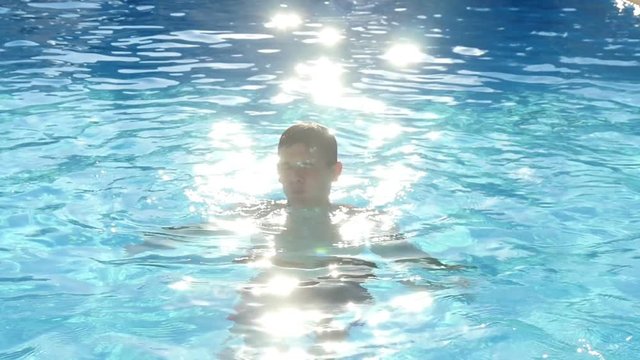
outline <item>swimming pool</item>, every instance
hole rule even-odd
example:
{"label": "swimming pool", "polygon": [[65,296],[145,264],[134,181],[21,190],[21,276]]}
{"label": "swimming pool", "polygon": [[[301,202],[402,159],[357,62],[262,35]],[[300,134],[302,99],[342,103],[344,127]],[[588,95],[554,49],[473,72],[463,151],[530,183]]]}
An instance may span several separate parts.
{"label": "swimming pool", "polygon": [[[398,226],[411,242],[443,262],[467,266],[464,270],[442,271],[411,263],[393,264],[367,254],[379,266],[364,286],[374,301],[343,316],[359,318],[346,340],[335,344],[333,357],[419,359],[634,359],[640,354],[640,110],[640,19],[631,8],[612,1],[483,1],[206,1],[58,1],[0,1],[0,151],[4,170],[0,178],[0,290],[0,359],[204,359],[225,356],[224,349],[243,349],[233,321],[243,288],[261,269],[236,260],[250,249],[247,224],[229,219],[227,231],[171,233],[166,229],[220,220],[235,204],[282,198],[275,169],[277,140],[284,128],[303,118],[320,122],[335,130],[345,170],[332,196],[335,202],[379,209],[393,215]],[[262,356],[306,358],[309,338],[297,339],[293,330],[290,348]],[[170,238],[173,248],[135,252],[127,251],[153,237]],[[282,332],[298,325],[284,322]]]}

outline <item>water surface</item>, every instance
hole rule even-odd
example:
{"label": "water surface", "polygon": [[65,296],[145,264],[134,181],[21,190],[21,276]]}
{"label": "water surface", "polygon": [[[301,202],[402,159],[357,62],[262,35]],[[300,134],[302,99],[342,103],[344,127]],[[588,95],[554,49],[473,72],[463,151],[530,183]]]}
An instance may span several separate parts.
{"label": "water surface", "polygon": [[[640,111],[640,18],[615,1],[508,1],[486,2],[386,1],[178,1],[1,2],[0,9],[0,151],[4,170],[0,176],[0,288],[0,358],[35,358],[216,358],[224,348],[241,346],[232,321],[244,289],[261,270],[238,260],[253,249],[246,223],[233,221],[234,204],[283,199],[275,171],[275,148],[281,131],[301,118],[320,122],[335,130],[345,170],[333,193],[333,201],[388,212],[408,241],[443,262],[468,266],[463,271],[440,271],[420,263],[396,263],[366,252],[358,256],[377,265],[362,286],[373,300],[364,309],[362,325],[353,327],[336,351],[345,357],[486,359],[539,358],[586,359],[632,359],[640,352],[639,212],[640,186]],[[177,236],[166,229],[223,220],[227,227]],[[154,236],[169,237],[175,246],[136,253],[127,250]],[[301,359],[311,340],[303,339],[286,351]]]}

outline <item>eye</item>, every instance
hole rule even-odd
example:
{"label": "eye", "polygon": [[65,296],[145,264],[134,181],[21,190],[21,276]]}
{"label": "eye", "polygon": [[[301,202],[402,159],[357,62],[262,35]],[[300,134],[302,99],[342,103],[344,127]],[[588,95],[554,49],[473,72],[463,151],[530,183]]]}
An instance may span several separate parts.
{"label": "eye", "polygon": [[305,160],[307,161],[303,161],[296,164],[296,166],[305,169],[309,169],[314,167],[315,166],[315,162],[310,160]]}
{"label": "eye", "polygon": [[288,162],[279,162],[278,165],[278,169],[281,171],[291,171],[295,169],[297,169],[307,171],[313,170],[317,168],[316,163],[314,160],[303,160],[305,161],[300,161],[292,163]]}

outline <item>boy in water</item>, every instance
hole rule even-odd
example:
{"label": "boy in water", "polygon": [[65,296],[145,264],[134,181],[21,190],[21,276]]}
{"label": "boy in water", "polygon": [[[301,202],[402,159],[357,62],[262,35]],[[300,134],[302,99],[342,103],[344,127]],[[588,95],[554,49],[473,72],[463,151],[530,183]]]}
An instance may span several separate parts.
{"label": "boy in water", "polygon": [[287,200],[286,206],[272,202],[262,206],[254,216],[260,225],[261,233],[254,242],[255,247],[251,255],[238,261],[262,265],[263,269],[241,292],[241,298],[231,318],[235,323],[232,331],[244,338],[244,354],[237,353],[230,357],[252,357],[263,355],[265,351],[290,350],[300,345],[304,338],[314,338],[312,346],[301,346],[318,355],[324,352],[319,343],[345,338],[347,329],[336,325],[336,316],[346,314],[346,306],[368,302],[371,297],[361,283],[373,274],[374,263],[356,258],[360,250],[344,244],[339,229],[352,208],[332,205],[329,199],[332,184],[341,174],[343,164],[338,161],[336,140],[326,127],[313,123],[302,123],[291,126],[281,135],[278,147],[279,161],[277,167],[280,182]]}
{"label": "boy in water", "polygon": [[[374,278],[377,264],[364,255],[370,251],[389,260],[403,262],[418,262],[430,268],[441,269],[453,269],[428,256],[408,242],[397,232],[392,218],[378,211],[331,204],[330,195],[333,182],[337,181],[342,171],[342,163],[338,161],[337,141],[326,127],[313,123],[302,123],[288,127],[281,136],[278,146],[279,160],[277,170],[286,200],[286,205],[279,202],[265,202],[255,206],[247,206],[233,212],[232,217],[249,216],[258,224],[260,232],[252,238],[253,246],[248,256],[234,259],[235,263],[248,263],[260,270],[240,291],[240,297],[229,319],[235,321],[231,332],[243,340],[243,345],[235,346],[233,339],[219,356],[223,358],[257,358],[269,353],[301,349],[318,357],[336,355],[325,345],[345,340],[350,328],[363,322],[358,313],[373,299],[364,286],[366,280]],[[210,232],[215,236],[218,232],[214,223],[206,226],[171,228],[173,235],[194,233],[200,236]],[[146,243],[146,248],[171,246],[161,238],[161,242]]]}
{"label": "boy in water", "polygon": [[294,208],[308,208],[329,209],[331,205],[329,199],[332,182],[336,181],[342,172],[342,163],[337,160],[337,143],[335,138],[326,127],[313,123],[303,123],[291,126],[281,135],[278,147],[279,160],[278,165],[279,180],[282,185],[289,207]]}
{"label": "boy in water", "polygon": [[358,310],[373,299],[362,283],[374,277],[375,263],[362,256],[368,249],[385,258],[398,261],[419,261],[434,268],[447,268],[444,264],[428,256],[398,235],[391,217],[376,211],[332,204],[329,199],[332,185],[342,173],[342,163],[338,161],[336,140],[326,127],[313,123],[300,123],[290,127],[281,135],[278,147],[279,160],[277,170],[287,202],[286,206],[270,203],[253,216],[260,224],[262,236],[258,237],[252,255],[236,261],[262,265],[263,269],[241,292],[241,298],[231,318],[235,323],[233,332],[243,337],[249,357],[277,348],[291,349],[304,338],[312,338],[312,345],[303,347],[317,356],[331,355],[322,345],[345,339],[350,327],[359,324]]}

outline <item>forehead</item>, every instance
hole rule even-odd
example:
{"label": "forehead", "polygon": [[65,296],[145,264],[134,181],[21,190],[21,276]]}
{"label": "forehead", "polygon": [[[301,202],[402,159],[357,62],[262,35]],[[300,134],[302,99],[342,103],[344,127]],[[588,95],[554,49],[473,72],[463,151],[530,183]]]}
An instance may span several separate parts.
{"label": "forehead", "polygon": [[314,147],[310,147],[304,144],[299,143],[293,145],[284,147],[279,150],[278,154],[281,160],[288,161],[321,160],[322,155],[318,148]]}

